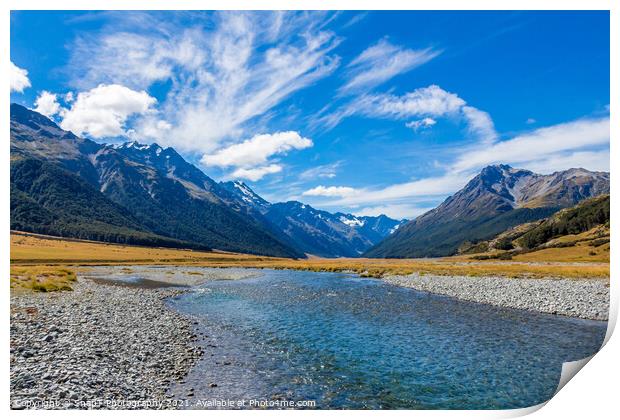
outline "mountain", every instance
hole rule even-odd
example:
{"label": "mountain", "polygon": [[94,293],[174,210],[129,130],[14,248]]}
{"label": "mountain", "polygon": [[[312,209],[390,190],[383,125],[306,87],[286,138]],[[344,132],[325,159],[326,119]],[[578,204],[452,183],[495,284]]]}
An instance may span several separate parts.
{"label": "mountain", "polygon": [[325,257],[356,257],[394,231],[402,221],[398,221],[382,215],[376,217],[366,216],[359,217],[350,214],[338,213],[333,214],[326,211],[318,210],[308,205],[295,201],[271,204],[259,196],[245,183],[238,181],[231,181],[220,184],[233,195],[237,197],[236,205],[242,208],[246,208],[246,213],[251,214],[251,209],[262,216],[277,231],[282,232],[285,236],[279,237],[292,247],[298,249],[307,254]]}
{"label": "mountain", "polygon": [[[47,225],[51,229],[50,219],[40,219],[42,223],[27,225],[23,219],[30,212],[44,214],[45,206],[34,206],[39,202],[38,191],[29,191],[24,189],[29,182],[22,167],[26,161],[37,161],[46,172],[56,176],[45,176],[50,199],[58,205],[47,211],[54,211],[72,197],[62,185],[71,179],[77,189],[98,199],[99,201],[80,200],[75,203],[72,213],[65,213],[61,224],[70,224],[74,228],[61,232],[74,237],[108,237],[117,242],[137,243],[134,236],[139,232],[174,243],[188,244],[198,248],[214,248],[231,251],[285,257],[298,257],[304,254],[279,240],[269,228],[256,220],[230,207],[222,195],[226,195],[225,190],[194,166],[187,162],[171,148],[163,149],[156,145],[147,146],[133,142],[118,146],[100,144],[76,136],[59,128],[55,123],[41,115],[16,104],[11,104],[11,189],[11,227],[16,228],[28,226],[41,232]],[[76,217],[83,214],[86,222],[92,216],[98,202],[104,203],[110,212],[128,216],[123,220],[114,218],[116,225],[109,223],[105,226],[95,224],[86,228],[87,223],[80,223],[81,230],[75,227]],[[122,237],[109,236],[110,225],[133,232]]]}
{"label": "mountain", "polygon": [[[376,217],[359,217],[343,213],[331,214],[297,202],[270,204],[242,181],[216,182],[187,161],[172,148],[164,148],[156,144],[146,145],[135,141],[114,145],[100,144],[63,130],[47,117],[15,104],[11,104],[11,227],[15,229],[72,237],[126,243],[224,250],[285,257],[301,257],[308,254],[330,257],[356,257],[394,231],[402,222],[383,215]],[[39,189],[31,189],[28,183],[38,183]]]}
{"label": "mountain", "polygon": [[127,243],[151,246],[186,247],[200,247],[199,245],[160,236],[152,233],[139,221],[129,214],[126,209],[114,203],[78,176],[55,165],[34,159],[19,159],[11,162],[11,229],[53,235],[108,242]]}
{"label": "mountain", "polygon": [[493,165],[485,168],[462,189],[447,199],[439,206],[400,227],[396,232],[364,253],[364,257],[408,258],[417,257],[433,257],[451,255],[465,242],[475,243],[492,238],[507,229],[526,222],[544,218],[563,208],[572,206],[587,198],[609,193],[609,173],[588,171],[584,169],[571,169],[547,175],[536,174],[530,171],[513,168],[507,165]]}
{"label": "mountain", "polygon": [[593,256],[604,257],[609,255],[610,195],[604,194],[593,198],[584,200],[575,206],[560,210],[547,218],[519,225],[505,231],[490,240],[464,246],[458,252],[462,254],[474,254],[473,259],[488,259],[495,258],[506,259],[516,255],[558,248],[575,247],[568,255],[574,258],[578,257],[581,250],[581,258],[591,260]]}

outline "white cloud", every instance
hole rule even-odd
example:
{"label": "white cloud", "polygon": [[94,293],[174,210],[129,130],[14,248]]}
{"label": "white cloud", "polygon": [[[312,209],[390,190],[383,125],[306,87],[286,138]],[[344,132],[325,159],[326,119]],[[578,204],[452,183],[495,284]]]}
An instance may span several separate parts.
{"label": "white cloud", "polygon": [[48,117],[51,117],[59,113],[61,108],[57,100],[57,95],[50,92],[44,90],[40,94],[35,101],[34,105],[35,105],[34,111],[38,112]]}
{"label": "white cloud", "polygon": [[329,204],[334,205],[356,206],[363,205],[376,205],[407,199],[438,196],[444,196],[453,192],[461,188],[476,174],[473,172],[468,174],[458,173],[450,173],[435,177],[424,178],[408,182],[395,184],[380,188],[370,188],[357,190],[355,195],[346,196]]}
{"label": "white cloud", "polygon": [[254,182],[262,179],[265,175],[277,173],[282,171],[282,166],[275,164],[270,164],[270,165],[253,168],[245,169],[247,168],[238,168],[231,174],[231,178],[242,178],[247,179]]}
{"label": "white cloud", "polygon": [[287,153],[292,150],[300,150],[313,146],[312,140],[303,137],[294,131],[272,133],[257,135],[240,143],[234,144],[218,151],[212,154],[205,154],[200,161],[205,165],[210,166],[227,167],[234,166],[246,168],[261,165],[267,162],[269,158],[275,155],[282,155]]}
{"label": "white cloud", "polygon": [[392,78],[397,75],[411,70],[435,58],[440,52],[429,48],[421,50],[413,50],[404,48],[390,44],[387,40],[381,40],[376,44],[366,49],[349,64],[349,81],[338,90],[342,93],[348,93],[371,88],[376,86]]}
{"label": "white cloud", "polygon": [[358,190],[350,187],[340,186],[332,186],[328,187],[320,185],[306,191],[301,194],[304,196],[312,196],[335,197],[345,197],[355,195],[358,193]]}
{"label": "white cloud", "polygon": [[487,143],[494,142],[497,138],[497,134],[495,130],[493,122],[489,114],[471,106],[463,106],[461,110],[467,122],[469,132],[475,135],[479,139]]}
{"label": "white cloud", "polygon": [[136,91],[117,84],[107,85],[102,84],[86,92],[80,92],[70,108],[61,112],[62,119],[61,126],[64,130],[69,130],[78,135],[87,135],[97,138],[120,136],[130,134],[126,131],[125,124],[128,118],[132,116],[150,113],[157,100],[143,91]]}
{"label": "white cloud", "polygon": [[355,115],[359,115],[371,118],[401,120],[413,117],[430,118],[442,118],[463,119],[467,125],[469,131],[486,142],[491,142],[497,138],[493,123],[489,115],[485,112],[468,105],[465,101],[456,94],[447,91],[436,85],[416,89],[401,96],[389,94],[368,94],[360,96],[335,112],[319,117],[319,121],[329,128],[333,128],[345,118]]}
{"label": "white cloud", "polygon": [[495,163],[505,163],[527,167],[528,162],[538,162],[547,159],[557,159],[566,152],[576,151],[588,147],[597,147],[604,146],[608,147],[610,135],[609,117],[594,119],[582,119],[549,127],[541,128],[508,140],[496,142],[491,145],[479,145],[461,155],[453,165],[453,171],[463,171],[474,168],[478,168]]}
{"label": "white cloud", "polygon": [[547,174],[572,168],[582,168],[594,171],[602,171],[609,172],[610,168],[610,152],[608,148],[597,151],[584,151],[554,155],[547,155],[544,159],[531,161],[523,164],[522,166],[537,173]]}
{"label": "white cloud", "polygon": [[74,93],[70,91],[64,95],[64,99],[66,103],[71,103],[75,99],[74,97]]}
{"label": "white cloud", "polygon": [[136,123],[136,135],[146,134],[163,145],[172,146],[183,152],[211,153],[236,138],[243,138],[248,133],[265,128],[257,125],[256,118],[263,117],[267,121],[269,117],[268,112],[293,93],[330,74],[339,64],[338,58],[329,54],[338,45],[339,39],[332,33],[321,28],[329,15],[325,13],[285,12],[214,12],[207,25],[199,25],[192,19],[190,24],[180,24],[177,19],[164,19],[155,13],[136,13],[120,15],[96,37],[79,39],[74,46],[70,71],[75,72],[76,84],[83,89],[102,82],[123,84],[134,89],[146,89],[156,82],[170,83],[171,88],[160,108],[160,120],[164,119],[172,126],[169,130],[142,132],[149,124]]}
{"label": "white cloud", "polygon": [[526,120],[526,124],[531,125],[531,124],[535,124],[537,122],[536,119],[532,118],[529,118]]}
{"label": "white cloud", "polygon": [[336,177],[337,171],[341,165],[343,161],[339,161],[329,164],[321,165],[308,169],[304,171],[299,175],[299,179],[306,180],[310,180],[318,178],[332,178]]}
{"label": "white cloud", "polygon": [[17,66],[11,61],[10,64],[10,92],[23,92],[23,90],[31,86],[30,81],[28,77],[28,71]]}
{"label": "white cloud", "polygon": [[535,130],[515,137],[511,139],[492,143],[482,140],[465,150],[459,153],[452,164],[445,165],[445,174],[412,181],[374,188],[358,189],[355,194],[340,197],[320,205],[325,206],[357,208],[356,214],[370,214],[383,212],[395,217],[419,207],[421,213],[428,209],[424,206],[417,206],[415,202],[439,201],[462,188],[484,167],[491,164],[503,163],[545,174],[566,169],[580,167],[590,170],[609,171],[610,162],[609,141],[609,117],[601,118],[586,118]]}
{"label": "white cloud", "polygon": [[382,205],[362,208],[353,212],[354,215],[359,216],[378,216],[383,214],[395,219],[408,219],[410,220],[432,209],[432,207],[419,207],[414,205],[404,204],[385,204],[387,205]]}
{"label": "white cloud", "polygon": [[360,103],[360,107],[357,111],[365,116],[401,119],[414,116],[422,116],[426,115],[439,117],[457,113],[465,106],[466,102],[457,95],[446,91],[435,85],[417,89],[402,96],[398,96],[387,94],[379,94],[367,96]]}
{"label": "white cloud", "polygon": [[415,131],[419,131],[417,130],[431,127],[436,124],[436,120],[433,119],[429,117],[425,117],[425,118],[418,120],[411,121],[405,124],[406,126],[407,127],[412,129]]}

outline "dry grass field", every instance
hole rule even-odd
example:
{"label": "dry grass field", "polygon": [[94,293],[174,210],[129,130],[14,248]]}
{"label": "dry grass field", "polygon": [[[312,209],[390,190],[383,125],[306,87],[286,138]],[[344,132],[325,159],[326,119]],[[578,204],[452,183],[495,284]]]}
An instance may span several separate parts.
{"label": "dry grass field", "polygon": [[10,272],[10,286],[12,291],[27,290],[31,290],[44,292],[59,291],[63,290],[68,291],[72,290],[71,284],[76,281],[76,275],[74,270],[58,266],[12,266]]}
{"label": "dry grass field", "polygon": [[205,252],[108,244],[85,241],[78,241],[24,234],[11,234],[11,269],[25,269],[29,266],[36,271],[45,266],[56,267],[99,265],[140,265],[144,264],[222,267],[241,267],[308,270],[317,271],[348,271],[371,277],[380,277],[390,274],[428,273],[446,275],[499,275],[511,277],[529,277],[536,278],[550,276],[573,278],[609,277],[609,244],[606,245],[607,255],[592,256],[589,249],[569,248],[555,248],[517,256],[513,261],[486,260],[478,261],[465,256],[431,259],[333,259],[313,258],[305,260],[297,260],[221,252]]}

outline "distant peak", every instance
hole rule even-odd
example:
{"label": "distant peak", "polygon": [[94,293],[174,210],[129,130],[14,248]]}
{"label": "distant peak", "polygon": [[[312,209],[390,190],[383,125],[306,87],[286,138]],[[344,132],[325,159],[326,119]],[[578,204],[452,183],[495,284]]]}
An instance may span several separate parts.
{"label": "distant peak", "polygon": [[163,150],[157,143],[153,143],[149,145],[141,143],[135,140],[133,140],[118,144],[112,145],[113,148],[118,149],[132,149],[142,151],[154,151],[158,156]]}
{"label": "distant peak", "polygon": [[44,126],[60,129],[54,121],[47,117],[35,111],[13,102],[10,107],[10,120],[30,127],[36,129],[38,129]]}

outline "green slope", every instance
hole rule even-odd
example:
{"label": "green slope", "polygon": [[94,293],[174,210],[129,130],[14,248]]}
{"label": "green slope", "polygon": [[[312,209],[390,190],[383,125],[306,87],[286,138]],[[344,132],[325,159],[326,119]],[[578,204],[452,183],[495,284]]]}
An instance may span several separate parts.
{"label": "green slope", "polygon": [[366,252],[363,256],[371,258],[406,258],[437,257],[455,254],[460,245],[467,241],[474,243],[491,238],[511,227],[530,221],[546,217],[558,210],[557,208],[540,208],[534,209],[520,208],[511,210],[496,216],[484,217],[472,220],[466,220],[454,219],[439,223],[417,225],[414,221],[399,229],[392,235]]}
{"label": "green slope", "polygon": [[82,239],[110,242],[152,246],[184,247],[201,247],[197,244],[178,240],[154,234],[129,214],[127,209],[115,204],[81,178],[55,165],[34,159],[13,159],[11,163],[11,211],[11,229]]}

